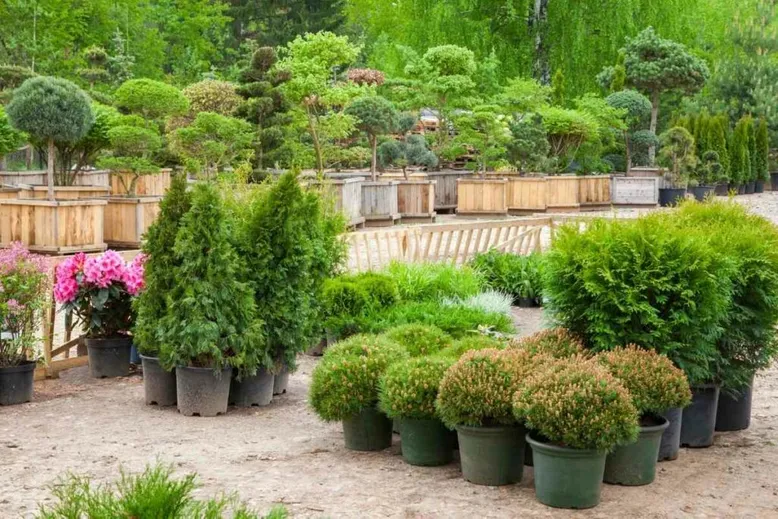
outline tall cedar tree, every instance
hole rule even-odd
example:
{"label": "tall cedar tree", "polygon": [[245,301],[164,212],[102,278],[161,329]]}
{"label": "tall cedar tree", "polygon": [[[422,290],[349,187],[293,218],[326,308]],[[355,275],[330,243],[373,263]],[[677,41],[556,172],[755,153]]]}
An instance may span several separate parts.
{"label": "tall cedar tree", "polygon": [[180,366],[212,367],[216,370],[229,366],[237,367],[240,375],[253,375],[258,367],[270,364],[262,331],[262,324],[258,318],[250,285],[239,280],[242,266],[236,253],[230,243],[230,226],[226,219],[222,201],[216,187],[212,184],[202,183],[193,188],[191,208],[183,217],[174,245],[175,264],[171,269],[171,278],[175,281],[168,292],[166,313],[159,319],[160,361],[165,368]]}
{"label": "tall cedar tree", "polygon": [[191,197],[187,190],[186,175],[178,174],[173,177],[170,188],[161,202],[159,217],[146,232],[142,252],[147,255],[145,266],[145,288],[133,303],[137,316],[133,331],[135,344],[144,355],[156,356],[159,350],[158,319],[167,313],[167,294],[177,284],[172,271],[179,265],[174,252],[175,241],[183,217],[191,208]]}

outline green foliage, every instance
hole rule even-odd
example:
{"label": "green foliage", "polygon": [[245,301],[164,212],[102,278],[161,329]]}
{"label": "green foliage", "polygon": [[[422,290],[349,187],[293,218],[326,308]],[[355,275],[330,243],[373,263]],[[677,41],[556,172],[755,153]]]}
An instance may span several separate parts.
{"label": "green foliage", "polygon": [[499,350],[504,348],[504,344],[500,341],[492,337],[478,333],[474,333],[465,336],[457,340],[451,345],[441,350],[438,354],[439,356],[448,357],[458,360],[466,353],[470,351],[476,351],[490,349]]}
{"label": "green foliage", "polygon": [[593,362],[587,362],[580,359],[560,360],[530,376],[516,393],[513,401],[516,420],[525,421],[527,427],[537,432],[546,440],[569,448],[608,451],[621,444],[629,444],[636,440],[639,432],[638,413],[626,388],[606,370]]}
{"label": "green foliage", "polygon": [[443,263],[408,263],[394,262],[386,268],[385,273],[393,279],[398,287],[401,300],[406,301],[439,301],[445,297],[458,298],[465,298],[479,293],[485,286],[484,280],[480,273],[470,267],[464,266],[460,267]]}
{"label": "green foliage", "polygon": [[375,181],[377,159],[376,154],[378,138],[395,130],[398,124],[398,113],[391,102],[380,96],[367,96],[355,99],[345,108],[344,113],[354,118],[356,127],[367,135],[372,152],[371,172]]}
{"label": "green foliage", "polygon": [[204,172],[208,178],[213,176],[221,169],[235,165],[239,160],[244,160],[249,156],[253,138],[253,130],[250,124],[243,120],[210,112],[200,112],[196,116],[192,124],[175,130],[171,137],[171,148],[180,155],[191,169]]}
{"label": "green foliage", "polygon": [[649,122],[651,111],[651,103],[647,97],[635,90],[620,90],[609,95],[605,100],[607,104],[614,108],[625,111],[624,119],[630,132],[646,128]]}
{"label": "green foliage", "polygon": [[133,300],[133,307],[136,313],[136,321],[133,330],[133,339],[140,352],[146,355],[157,356],[160,343],[158,321],[159,317],[167,313],[167,295],[176,285],[174,271],[180,261],[175,254],[174,249],[176,238],[183,216],[189,211],[191,204],[190,195],[187,191],[186,175],[173,175],[170,188],[160,203],[160,214],[146,232],[142,252],[147,256],[144,266],[145,289]]}
{"label": "green foliage", "polygon": [[499,104],[505,107],[506,111],[510,113],[524,113],[533,112],[542,107],[547,106],[550,102],[552,92],[550,87],[543,85],[532,79],[528,79],[520,77],[516,77],[508,80],[497,99]]}
{"label": "green foliage", "polygon": [[443,300],[443,304],[451,306],[459,306],[483,311],[492,314],[502,314],[510,317],[512,313],[513,297],[506,293],[495,290],[486,290],[477,294],[462,299],[458,298],[447,298]]}
{"label": "green foliage", "polygon": [[565,77],[562,69],[557,69],[552,78],[551,84],[552,92],[551,96],[552,102],[556,105],[561,106],[565,105],[566,96]]}
{"label": "green foliage", "polygon": [[408,359],[408,353],[403,347],[381,336],[357,335],[330,347],[313,371],[311,385],[309,391],[309,400],[314,411],[325,421],[339,421],[357,414],[365,409],[375,407],[378,402],[380,378],[391,364]]}
{"label": "green foliage", "polygon": [[730,164],[730,181],[736,184],[741,184],[749,181],[751,177],[751,150],[749,144],[749,126],[753,124],[751,117],[744,117],[737,122],[734,129],[729,148]]}
{"label": "green foliage", "polygon": [[230,228],[225,216],[223,204],[215,187],[210,184],[199,184],[193,189],[191,207],[183,216],[176,236],[171,276],[174,281],[167,294],[165,315],[158,316],[159,355],[161,364],[169,369],[176,366],[213,367],[216,371],[225,366],[234,366],[241,375],[253,375],[258,367],[270,365],[270,360],[250,285],[239,280],[242,266],[230,242]]}
{"label": "green foliage", "polygon": [[393,139],[385,141],[379,145],[377,150],[378,162],[381,167],[385,168],[391,165],[401,167],[405,173],[407,166],[423,166],[429,169],[435,168],[438,164],[438,159],[436,155],[427,148],[427,142],[423,135],[408,135],[402,140],[398,141]]}
{"label": "green foliage", "polygon": [[401,345],[407,349],[412,358],[434,354],[452,345],[452,338],[439,328],[433,325],[413,324],[405,324],[390,329],[384,334],[388,339]]}
{"label": "green foliage", "polygon": [[192,114],[197,114],[201,112],[210,112],[219,114],[223,116],[231,116],[235,113],[243,99],[237,94],[235,85],[231,82],[209,79],[207,79],[187,86],[182,92],[189,103],[189,109]]}
{"label": "green foliage", "polygon": [[145,120],[157,120],[168,116],[183,115],[189,109],[189,102],[182,92],[176,87],[158,81],[145,79],[132,79],[125,82],[118,88],[114,94],[116,106],[128,112],[141,115]]}
{"label": "green foliage", "polygon": [[669,168],[670,179],[673,184],[678,187],[684,187],[688,181],[689,176],[697,164],[697,159],[694,139],[687,129],[681,127],[675,127],[668,130],[659,136],[660,146],[659,163]]}
{"label": "green foliage", "polygon": [[436,419],[435,403],[438,393],[438,388],[444,375],[455,360],[441,357],[421,357],[398,362],[390,366],[380,380],[379,407],[389,418],[422,419]]}
{"label": "green foliage", "polygon": [[120,177],[127,196],[135,196],[135,187],[140,176],[158,172],[159,168],[154,162],[152,156],[162,148],[162,140],[155,128],[146,128],[143,122],[135,120],[133,116],[117,118],[113,126],[107,130],[106,135],[112,149],[111,154],[97,161],[100,167],[120,172],[128,172],[133,174],[129,185]]}
{"label": "green foliage", "polygon": [[717,359],[716,340],[721,336],[731,293],[732,263],[710,245],[710,236],[671,226],[673,215],[653,215],[633,221],[594,221],[583,232],[569,226],[560,228],[551,250],[547,253],[544,274],[546,307],[555,321],[582,339],[586,346],[597,351],[632,343],[665,354],[686,373],[692,385],[708,381],[714,377],[714,363]]}
{"label": "green foliage", "polygon": [[653,351],[645,350],[633,345],[597,354],[597,360],[616,378],[621,382],[628,391],[637,410],[640,415],[653,414],[660,414],[671,408],[682,408],[690,405],[692,395],[685,374],[673,365],[670,359]]}
{"label": "green foliage", "polygon": [[457,134],[449,151],[449,158],[454,159],[458,156],[466,154],[470,149],[474,158],[476,170],[482,174],[498,165],[505,155],[507,146],[511,139],[507,121],[500,113],[500,107],[496,105],[477,105],[473,109],[453,116],[453,123],[457,130]]}
{"label": "green foliage", "polygon": [[13,65],[4,65],[0,65],[0,91],[12,90],[18,87],[26,80],[35,76],[36,74],[30,69],[26,67]]}
{"label": "green foliage", "polygon": [[599,126],[596,118],[587,112],[552,106],[548,106],[539,110],[546,131],[552,155],[558,160],[557,168],[561,171],[565,170],[574,157],[580,147],[586,142],[597,141],[599,134]]}
{"label": "green foliage", "polygon": [[20,146],[24,144],[24,134],[12,127],[10,122],[3,107],[0,105],[0,158],[9,153],[17,150]]}
{"label": "green foliage", "polygon": [[515,117],[508,123],[512,138],[506,147],[508,157],[511,163],[515,165],[520,173],[527,171],[543,171],[550,148],[542,118],[536,114]]}
{"label": "green foliage", "polygon": [[520,298],[527,298],[542,302],[543,292],[542,269],[542,255],[535,253],[524,256],[492,250],[485,253],[476,254],[470,265],[482,274],[488,287],[510,294],[516,303]]}
{"label": "green foliage", "polygon": [[770,147],[767,123],[764,119],[760,119],[756,127],[755,144],[755,158],[754,163],[756,170],[754,173],[756,180],[764,181],[769,180],[769,157]]}
{"label": "green foliage", "polygon": [[554,358],[567,358],[584,353],[584,347],[581,341],[567,330],[563,328],[555,328],[553,329],[543,330],[532,335],[511,341],[509,347],[527,350],[533,355],[543,354],[548,355]]}
{"label": "green foliage", "polygon": [[111,146],[109,131],[120,122],[121,117],[116,109],[93,101],[92,110],[94,117],[94,123],[85,136],[74,143],[64,142],[58,143],[56,147],[59,160],[58,169],[55,173],[55,183],[59,185],[73,185],[78,174],[88,166],[95,163],[100,153]]}

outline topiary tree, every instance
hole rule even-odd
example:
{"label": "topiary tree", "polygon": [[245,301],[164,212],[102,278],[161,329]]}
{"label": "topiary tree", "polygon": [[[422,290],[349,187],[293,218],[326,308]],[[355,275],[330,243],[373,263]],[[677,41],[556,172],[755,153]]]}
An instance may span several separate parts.
{"label": "topiary tree", "polygon": [[116,106],[124,111],[142,116],[145,120],[159,122],[163,117],[185,114],[189,106],[188,100],[178,88],[159,81],[145,79],[132,79],[124,82],[116,91],[114,95]]}
{"label": "topiary tree", "polygon": [[[704,61],[688,52],[684,45],[658,36],[653,27],[648,27],[632,39],[628,40],[626,46],[620,51],[624,56],[624,67],[626,74],[626,84],[646,93],[651,100],[652,106],[649,129],[656,134],[660,99],[662,92],[678,91],[689,94],[699,91],[704,85],[709,76],[709,70]],[[606,88],[612,83],[615,70],[613,66],[605,68],[597,80]],[[656,148],[652,147],[649,150],[649,162],[653,165]]]}
{"label": "topiary tree", "polygon": [[12,90],[18,87],[28,79],[36,76],[35,72],[26,67],[13,65],[0,65],[0,91]]}
{"label": "topiary tree", "polygon": [[109,56],[105,49],[99,46],[93,45],[83,50],[82,55],[88,66],[77,71],[78,75],[89,84],[90,90],[94,88],[95,83],[106,81],[111,77],[107,69],[108,61]]}
{"label": "topiary tree", "polygon": [[456,127],[457,133],[450,148],[445,151],[448,159],[452,160],[472,150],[476,170],[484,178],[488,168],[493,168],[506,156],[506,148],[511,138],[507,123],[498,106],[494,105],[479,105],[469,111],[465,111],[453,117],[453,123]]}
{"label": "topiary tree", "polygon": [[719,115],[712,118],[709,126],[708,145],[709,149],[705,151],[712,151],[716,153],[718,158],[718,162],[721,166],[721,170],[720,174],[721,180],[726,181],[730,175],[730,157],[728,145],[729,121],[728,117],[724,115]]}
{"label": "topiary tree", "polygon": [[231,82],[211,79],[207,79],[197,83],[191,84],[184,89],[182,93],[189,103],[189,111],[193,116],[201,112],[210,112],[219,114],[223,116],[233,116],[243,100],[236,91],[236,86]]}
{"label": "topiary tree", "polygon": [[135,116],[122,116],[117,124],[106,132],[112,149],[111,155],[103,158],[98,162],[99,166],[111,170],[130,173],[132,177],[128,185],[121,175],[120,180],[127,196],[135,196],[135,191],[138,179],[143,175],[159,172],[159,167],[153,162],[153,155],[162,148],[162,139],[154,129],[148,128],[143,120]]}
{"label": "topiary tree", "polygon": [[539,109],[550,145],[551,153],[557,162],[556,166],[558,171],[563,171],[567,170],[578,150],[584,143],[598,140],[599,127],[595,118],[587,112],[551,106]]}
{"label": "topiary tree", "polygon": [[440,357],[421,357],[397,362],[388,367],[380,381],[379,400],[380,409],[390,418],[399,419],[411,419],[428,420],[437,419],[435,404],[440,383],[446,372],[455,360],[450,358]]}
{"label": "topiary tree", "polygon": [[420,166],[430,169],[435,168],[438,164],[438,158],[432,151],[428,149],[426,139],[421,135],[406,135],[403,140],[398,141],[393,139],[383,142],[378,148],[378,158],[380,166],[384,168],[394,165],[402,168],[403,173],[406,179],[408,178],[407,166]]}
{"label": "topiary tree", "polygon": [[173,176],[170,187],[160,204],[160,212],[158,217],[145,233],[142,250],[146,257],[144,268],[145,289],[133,300],[133,307],[136,313],[136,318],[133,334],[134,340],[140,352],[149,356],[157,356],[160,342],[158,320],[167,313],[167,295],[176,287],[175,268],[181,265],[174,251],[176,238],[183,218],[191,206],[191,195],[187,191],[187,180],[185,175],[179,174]]}
{"label": "topiary tree", "polygon": [[670,178],[672,184],[678,187],[685,186],[691,173],[698,163],[696,153],[694,139],[687,129],[680,127],[675,127],[666,131],[659,137],[661,149],[660,150],[659,160],[661,164],[669,168]]}
{"label": "topiary tree", "polygon": [[605,99],[609,106],[626,111],[625,119],[626,127],[622,132],[624,138],[626,161],[626,171],[628,174],[632,166],[633,155],[632,150],[632,142],[634,133],[645,129],[649,122],[652,107],[650,102],[647,97],[634,90],[621,90],[611,94]]}
{"label": "topiary tree", "polygon": [[380,96],[367,96],[355,99],[345,108],[344,113],[353,117],[356,122],[356,128],[366,134],[372,151],[371,166],[371,174],[373,181],[377,180],[377,155],[378,137],[390,133],[397,127],[399,114],[391,102]]}
{"label": "topiary tree", "polygon": [[47,171],[48,179],[48,199],[54,201],[54,175],[57,143],[75,142],[85,136],[95,121],[89,97],[78,86],[67,80],[45,76],[28,79],[15,91],[13,98],[7,107],[7,114],[14,127],[29,134],[32,138],[47,145],[48,165]]}

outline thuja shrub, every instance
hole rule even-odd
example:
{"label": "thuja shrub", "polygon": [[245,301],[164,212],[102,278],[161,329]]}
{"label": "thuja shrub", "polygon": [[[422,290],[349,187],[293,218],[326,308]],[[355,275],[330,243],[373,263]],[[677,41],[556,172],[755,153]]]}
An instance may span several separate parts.
{"label": "thuja shrub", "polygon": [[408,324],[395,327],[386,332],[386,337],[395,342],[405,347],[408,351],[411,357],[416,357],[433,354],[452,345],[453,339],[439,328],[433,325],[415,324]]}
{"label": "thuja shrub", "polygon": [[437,417],[435,406],[439,385],[445,373],[454,361],[443,357],[419,357],[392,364],[387,370],[380,382],[379,405],[382,411],[391,418],[432,419]]}
{"label": "thuja shrub", "polygon": [[439,352],[439,356],[449,357],[455,359],[460,359],[466,352],[490,349],[500,350],[504,348],[505,344],[496,338],[481,334],[474,333],[457,340],[450,346],[443,349]]}
{"label": "thuja shrub", "polygon": [[554,328],[540,331],[532,335],[512,340],[509,345],[510,348],[524,349],[534,354],[546,354],[556,358],[564,358],[583,353],[584,349],[583,343],[568,330],[564,328]]}
{"label": "thuja shrub", "polygon": [[658,414],[668,409],[686,407],[691,401],[691,392],[686,375],[665,356],[652,351],[641,349],[633,344],[625,347],[599,353],[596,357],[599,362],[603,366],[626,387],[638,412],[642,415],[653,413]]}
{"label": "thuja shrub", "polygon": [[513,412],[512,397],[519,387],[520,383],[542,363],[542,359],[520,350],[509,351],[492,349],[467,352],[448,370],[441,381],[436,406],[439,417],[448,427],[453,428],[458,425],[475,426],[492,426],[517,423]]}
{"label": "thuja shrub", "polygon": [[717,358],[716,341],[722,334],[731,294],[732,262],[712,246],[708,236],[672,225],[672,215],[656,217],[645,217],[632,221],[593,221],[583,232],[572,226],[560,227],[551,249],[546,255],[544,292],[547,308],[555,321],[582,339],[587,347],[596,350],[607,350],[619,345],[633,343],[665,354],[686,373],[692,384],[710,381],[714,375],[713,367]]}
{"label": "thuja shrub", "polygon": [[636,439],[639,430],[637,410],[627,389],[603,367],[592,361],[577,357],[564,360],[557,360],[543,369],[539,369],[525,381],[513,396],[513,411],[516,420],[523,421],[527,427],[537,432],[551,443],[570,448],[608,451],[620,444],[630,443]]}
{"label": "thuja shrub", "polygon": [[360,335],[356,335],[329,348],[313,372],[309,395],[310,404],[319,417],[326,421],[339,421],[355,415],[366,409],[375,407],[378,401],[379,380],[388,367],[393,363],[408,359],[409,355],[403,347],[383,337]]}

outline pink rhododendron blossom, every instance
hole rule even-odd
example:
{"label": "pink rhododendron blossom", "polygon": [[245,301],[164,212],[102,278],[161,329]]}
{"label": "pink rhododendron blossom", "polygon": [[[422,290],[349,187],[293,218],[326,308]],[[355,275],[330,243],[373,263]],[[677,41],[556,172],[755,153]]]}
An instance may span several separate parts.
{"label": "pink rhododendron blossom", "polygon": [[132,295],[136,295],[144,288],[143,267],[145,256],[140,254],[130,263],[125,262],[121,255],[111,249],[99,256],[88,258],[82,253],[77,254],[65,260],[57,267],[54,294],[57,301],[61,303],[71,302],[77,296],[80,289],[104,289],[115,283],[122,283],[127,292]]}

